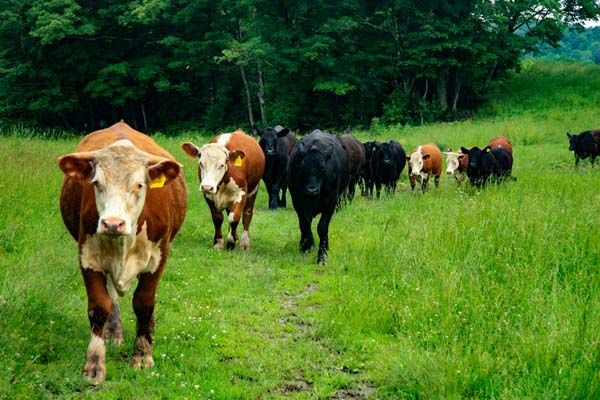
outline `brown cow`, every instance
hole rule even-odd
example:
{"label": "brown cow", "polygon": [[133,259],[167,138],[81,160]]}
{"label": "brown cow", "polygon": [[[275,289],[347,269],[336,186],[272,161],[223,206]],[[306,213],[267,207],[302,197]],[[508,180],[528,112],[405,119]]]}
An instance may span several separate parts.
{"label": "brown cow", "polygon": [[250,246],[249,229],[253,214],[253,208],[259,186],[260,181],[265,169],[265,157],[261,148],[255,139],[247,135],[241,129],[231,133],[224,133],[212,139],[210,143],[199,148],[191,142],[182,144],[182,149],[190,156],[198,159],[198,173],[200,181],[200,188],[211,211],[215,232],[213,243],[215,249],[221,249],[224,244],[221,229],[223,221],[222,210],[227,210],[229,214],[230,231],[227,240],[227,249],[233,249],[237,240],[237,234],[236,230],[243,213],[243,221],[244,231],[240,240],[240,247],[247,250]]}
{"label": "brown cow", "polygon": [[429,178],[432,174],[435,178],[435,184],[438,188],[442,167],[442,159],[441,152],[435,144],[426,144],[420,146],[413,152],[407,158],[409,169],[409,178],[412,190],[414,190],[418,179],[421,183],[421,188],[423,192],[426,190]]}
{"label": "brown cow", "polygon": [[137,319],[137,330],[132,363],[135,368],[153,366],[151,334],[155,328],[153,315],[156,289],[167,260],[170,244],[184,220],[187,208],[187,190],[180,166],[171,155],[156,144],[152,139],[120,122],[106,129],[94,132],[84,138],[77,148],[77,152],[60,157],[57,162],[65,175],[62,188],[60,206],[64,223],[79,246],[79,261],[88,296],[88,315],[92,332],[83,373],[93,384],[103,383],[106,376],[104,339],[110,339],[122,344],[123,336],[118,300],[130,287],[135,277],[139,279],[133,298],[133,306]]}
{"label": "brown cow", "polygon": [[503,148],[507,150],[508,152],[512,154],[512,144],[508,137],[502,135],[497,137],[490,139],[488,145],[492,150],[498,148]]}

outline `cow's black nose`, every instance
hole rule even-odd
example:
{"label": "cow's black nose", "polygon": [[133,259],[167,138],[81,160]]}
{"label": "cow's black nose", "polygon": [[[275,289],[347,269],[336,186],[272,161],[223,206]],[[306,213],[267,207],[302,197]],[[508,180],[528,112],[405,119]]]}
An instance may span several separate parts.
{"label": "cow's black nose", "polygon": [[266,152],[268,155],[273,155],[275,153],[274,149],[267,149]]}
{"label": "cow's black nose", "polygon": [[319,194],[320,190],[318,187],[306,187],[305,190],[306,194],[310,196],[315,196]]}

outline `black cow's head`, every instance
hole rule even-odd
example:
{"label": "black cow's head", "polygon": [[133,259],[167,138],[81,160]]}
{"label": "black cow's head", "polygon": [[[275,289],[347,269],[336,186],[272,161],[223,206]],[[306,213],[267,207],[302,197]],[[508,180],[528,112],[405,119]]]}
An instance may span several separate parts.
{"label": "black cow's head", "polygon": [[579,139],[580,135],[575,134],[571,134],[568,132],[567,131],[567,136],[569,139],[569,149],[570,151],[574,151],[576,149]]}
{"label": "black cow's head", "polygon": [[380,144],[378,141],[370,141],[363,143],[363,144],[365,151],[365,160],[370,161],[375,153],[376,153],[378,148],[379,148]]}
{"label": "black cow's head", "polygon": [[298,145],[298,151],[305,153],[300,166],[305,179],[304,193],[308,196],[318,196],[321,192],[321,190],[326,173],[326,166],[327,162],[331,157],[333,153],[333,144],[330,144],[325,148],[314,145],[307,149],[304,143],[300,142]]}
{"label": "black cow's head", "polygon": [[382,164],[388,166],[392,166],[394,162],[394,154],[392,144],[388,142],[384,143],[381,143],[381,144],[378,149],[377,154],[378,159],[379,159]]}
{"label": "black cow's head", "polygon": [[467,174],[472,184],[479,186],[485,183],[491,174],[495,160],[491,152],[491,148],[488,146],[483,149],[476,147],[467,150],[465,147],[461,147],[461,152],[464,154],[468,154],[469,158],[469,162],[467,168]]}
{"label": "black cow's head", "polygon": [[270,127],[263,129],[256,128],[256,132],[260,138],[259,143],[266,157],[274,156],[276,154],[278,147],[279,138],[285,137],[289,133],[289,129],[278,126],[274,128]]}

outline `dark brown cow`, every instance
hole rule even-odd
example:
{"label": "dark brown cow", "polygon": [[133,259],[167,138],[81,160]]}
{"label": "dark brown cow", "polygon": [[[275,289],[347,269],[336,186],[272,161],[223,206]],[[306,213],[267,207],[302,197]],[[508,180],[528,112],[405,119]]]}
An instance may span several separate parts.
{"label": "dark brown cow", "polygon": [[347,196],[348,200],[352,201],[354,197],[356,184],[360,182],[362,169],[365,162],[365,150],[363,144],[351,134],[346,134],[348,135],[338,136],[337,138],[348,155],[349,179],[347,191]]}
{"label": "dark brown cow", "polygon": [[224,244],[221,228],[223,221],[222,210],[227,210],[229,214],[230,230],[227,241],[227,249],[233,249],[237,240],[237,227],[243,214],[243,221],[244,231],[240,240],[240,247],[247,250],[250,246],[249,229],[253,214],[253,209],[260,181],[265,169],[265,157],[261,148],[255,139],[247,135],[241,129],[231,133],[224,133],[212,139],[210,143],[205,145],[200,148],[190,142],[182,144],[182,149],[190,156],[198,159],[198,171],[200,182],[200,188],[211,211],[215,232],[213,244],[216,249],[221,249]]}
{"label": "dark brown cow", "polygon": [[58,164],[66,176],[63,182],[60,204],[63,221],[74,239],[78,241],[80,266],[88,295],[88,315],[92,332],[87,351],[87,360],[83,373],[93,384],[105,381],[105,338],[122,344],[123,336],[118,300],[129,288],[137,276],[139,281],[133,297],[133,306],[137,319],[137,330],[132,365],[136,368],[153,366],[151,334],[154,328],[155,293],[167,259],[170,245],[184,220],[187,208],[187,190],[180,166],[171,155],[156,144],[152,139],[120,122],[106,129],[94,132],[84,138],[77,148],[77,152],[58,158]]}

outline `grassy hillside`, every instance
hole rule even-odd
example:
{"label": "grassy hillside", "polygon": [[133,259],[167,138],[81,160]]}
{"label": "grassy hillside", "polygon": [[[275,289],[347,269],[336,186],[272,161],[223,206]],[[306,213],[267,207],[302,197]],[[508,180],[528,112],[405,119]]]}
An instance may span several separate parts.
{"label": "grassy hillside", "polygon": [[[154,349],[155,369],[135,372],[130,368],[135,326],[130,293],[121,300],[126,344],[107,347],[107,380],[100,388],[89,385],[81,377],[89,335],[85,293],[77,265],[76,246],[63,226],[57,206],[62,177],[55,158],[73,150],[78,140],[0,137],[0,398],[284,398],[532,398],[591,399],[600,398],[600,278],[600,168],[574,168],[564,132],[595,128],[600,110],[595,101],[586,100],[578,107],[569,102],[592,90],[598,69],[566,71],[550,65],[533,67],[498,89],[495,105],[473,121],[359,133],[360,138],[398,139],[407,149],[429,140],[448,147],[483,144],[493,135],[505,133],[515,140],[515,182],[479,191],[460,189],[445,175],[439,188],[422,195],[408,193],[405,173],[397,195],[376,201],[359,198],[334,216],[330,229],[330,254],[327,266],[316,267],[316,252],[305,256],[298,253],[299,230],[293,209],[268,212],[266,192],[261,188],[251,232],[252,247],[248,252],[211,250],[212,225],[207,207],[198,193],[193,161],[186,158],[177,146],[190,138],[200,144],[208,139],[190,134],[176,140],[158,135],[157,141],[184,162],[190,197],[188,217],[176,241],[158,292]],[[548,88],[527,98],[525,87],[540,87],[539,81],[557,82],[555,95]],[[536,104],[548,98],[545,108]],[[567,81],[573,73],[581,79]]]}

